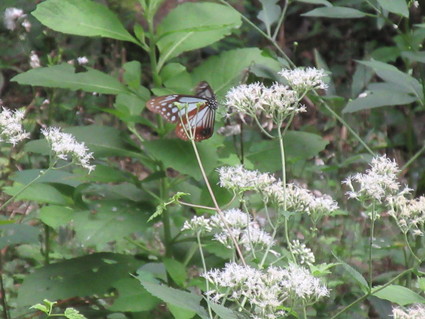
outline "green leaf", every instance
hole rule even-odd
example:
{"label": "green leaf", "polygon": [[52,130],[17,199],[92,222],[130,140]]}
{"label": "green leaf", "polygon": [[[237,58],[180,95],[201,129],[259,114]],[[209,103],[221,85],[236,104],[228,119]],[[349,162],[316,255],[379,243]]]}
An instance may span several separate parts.
{"label": "green leaf", "polygon": [[11,245],[21,244],[34,243],[38,242],[38,238],[39,232],[38,228],[29,225],[23,224],[0,224],[0,249],[4,248]]}
{"label": "green leaf", "polygon": [[384,9],[392,13],[394,13],[407,18],[409,17],[409,11],[406,0],[377,0],[380,6]]}
{"label": "green leaf", "polygon": [[369,291],[369,286],[367,282],[363,276],[355,269],[351,266],[340,259],[341,258],[336,257],[338,261],[351,276],[355,281],[360,284],[360,287],[364,293],[367,293],[368,289]]}
{"label": "green leaf", "polygon": [[211,308],[220,318],[225,319],[237,319],[239,318],[235,312],[234,311],[219,304],[214,303],[208,300],[207,301]]}
{"label": "green leaf", "polygon": [[355,18],[362,18],[367,16],[367,14],[359,10],[351,8],[343,7],[323,7],[321,8],[317,8],[305,13],[301,16],[314,17],[336,18],[340,19]]}
{"label": "green leaf", "polygon": [[157,27],[158,39],[157,43],[160,53],[158,67],[159,71],[167,60],[177,56],[183,52],[200,48],[207,46],[217,41],[230,34],[233,28],[238,28],[241,24],[241,18],[239,13],[235,10],[227,6],[209,2],[201,3],[183,3],[169,13],[161,22]]}
{"label": "green leaf", "polygon": [[187,279],[187,275],[185,265],[174,259],[169,258],[165,258],[163,261],[166,269],[171,278],[173,279],[176,284],[180,286],[184,286],[185,282]]}
{"label": "green leaf", "polygon": [[116,15],[105,6],[93,1],[85,0],[46,0],[38,5],[36,10],[31,13],[44,25],[56,31],[69,34],[84,36],[97,36],[106,37],[114,39],[133,42],[137,44],[139,42],[129,33],[128,33]]}
{"label": "green leaf", "polygon": [[172,304],[167,304],[167,307],[175,319],[189,319],[193,318],[196,314],[194,311],[182,308],[175,306]]}
{"label": "green leaf", "polygon": [[134,94],[129,94],[123,93],[117,95],[114,106],[118,110],[122,113],[122,116],[117,116],[122,120],[126,121],[128,117],[132,116],[136,116],[140,117],[148,99],[144,99]]}
{"label": "green leaf", "polygon": [[148,222],[149,222],[158,217],[166,210],[167,206],[171,205],[172,204],[178,203],[178,200],[183,196],[191,195],[188,193],[178,192],[172,196],[167,202],[163,202],[159,204],[156,208],[155,212],[149,217]]}
{"label": "green leaf", "polygon": [[378,61],[371,60],[373,61],[356,61],[371,68],[375,71],[377,75],[387,82],[396,84],[403,88],[407,90],[407,92],[411,93],[418,97],[419,99],[423,99],[423,93],[421,84],[416,79],[409,75],[399,70],[395,67],[389,64]]}
{"label": "green leaf", "polygon": [[201,296],[191,293],[162,285],[158,283],[145,280],[139,275],[137,278],[139,279],[144,288],[154,296],[162,300],[167,303],[186,310],[192,311],[196,313],[202,318],[209,318],[205,310],[200,306]]}
{"label": "green leaf", "polygon": [[277,4],[278,0],[260,0],[260,2],[262,6],[262,10],[258,13],[257,18],[262,21],[265,25],[267,30],[267,33],[270,34],[271,32],[271,26],[278,21],[279,18],[282,10],[281,9]]}
{"label": "green leaf", "polygon": [[[62,184],[67,185],[73,187],[77,187],[83,183],[77,179],[80,177],[66,171],[56,170],[49,170],[41,177],[33,183],[51,183]],[[40,175],[43,170],[33,169],[29,169],[27,170],[18,171],[13,174],[11,179],[16,182],[23,184],[27,184],[31,182]],[[33,141],[29,141],[25,146],[25,151],[33,152],[35,149],[31,146]],[[30,145],[27,147],[28,143]]]}
{"label": "green leaf", "polygon": [[[197,162],[191,143],[176,139],[160,139],[162,140],[146,141],[144,144],[146,150],[155,158],[161,161],[166,168],[170,167],[178,171],[183,174],[186,174],[198,180],[202,180],[202,175]],[[198,150],[207,175],[216,167],[218,157],[216,149],[210,146],[211,142],[210,140],[206,140],[201,143],[197,143]]]}
{"label": "green leaf", "polygon": [[138,281],[133,278],[125,278],[114,283],[113,287],[117,289],[118,293],[118,297],[114,301],[114,303],[107,309],[111,311],[122,312],[137,312],[148,311],[156,307],[156,306],[160,301],[159,299],[153,296],[143,288]]}
{"label": "green leaf", "polygon": [[401,56],[415,62],[425,63],[425,51],[413,52],[409,51],[405,51],[401,53]]}
{"label": "green leaf", "polygon": [[330,1],[324,0],[295,0],[298,2],[313,4],[322,5],[329,7],[332,7],[332,3],[328,2]]}
{"label": "green leaf", "polygon": [[[301,159],[308,159],[317,155],[320,151],[324,150],[328,142],[318,135],[299,131],[288,131],[284,140],[285,153],[289,162]],[[255,143],[251,146],[246,156],[249,160],[254,163],[256,169],[263,171],[269,171],[273,172],[281,169],[281,158],[279,142],[276,138],[275,140],[268,140]]]}
{"label": "green leaf", "polygon": [[81,211],[74,214],[74,221],[76,236],[78,240],[86,246],[102,247],[109,242],[121,239],[135,232],[143,232],[147,227],[146,221],[147,217],[140,208],[134,205],[130,205],[129,202],[121,201],[114,201],[98,201],[90,211]]}
{"label": "green leaf", "polygon": [[140,86],[141,80],[141,63],[138,61],[131,61],[126,63],[122,66],[125,72],[124,73],[123,78],[125,83],[131,88],[136,89]]}
{"label": "green leaf", "polygon": [[350,113],[362,110],[375,108],[383,106],[404,105],[412,103],[418,100],[417,97],[401,92],[397,90],[374,90],[372,91],[367,91],[365,97],[360,97],[351,101],[347,103],[346,107],[341,111],[344,113]]}
{"label": "green leaf", "polygon": [[[256,65],[261,65],[274,71],[275,73],[281,69],[280,63],[268,56],[262,51],[257,48],[246,48],[242,49],[237,49],[224,52],[217,56],[212,56],[192,72],[192,80],[194,85],[201,81],[207,81],[215,90],[215,92],[219,98],[225,95],[230,88],[239,84],[240,80],[244,77],[251,66]],[[220,69],[220,73],[216,71]]]}
{"label": "green leaf", "polygon": [[39,203],[43,203],[59,205],[67,206],[73,203],[71,198],[62,193],[56,188],[53,186],[48,184],[38,183],[32,185],[27,188],[22,192],[20,191],[26,186],[19,183],[15,183],[12,187],[7,187],[4,191],[9,195],[13,196],[17,195],[16,200],[23,200],[34,201]]}
{"label": "green leaf", "polygon": [[[405,287],[397,285],[390,285],[381,290],[377,292],[372,292],[373,295],[379,298],[383,299],[388,300],[393,303],[403,306],[415,303],[420,303],[425,304],[425,298],[421,296],[413,291]],[[379,286],[374,288],[374,290],[381,288]]]}
{"label": "green leaf", "polygon": [[48,87],[61,88],[75,90],[82,90],[88,92],[95,92],[103,94],[111,94],[128,93],[128,89],[114,77],[100,71],[86,67],[87,71],[83,72],[75,73],[75,67],[66,63],[61,64],[48,67],[43,67],[32,69],[26,72],[19,74],[12,78],[12,81],[15,81],[22,85],[41,86]]}
{"label": "green leaf", "polygon": [[129,273],[134,272],[140,265],[140,261],[137,261],[133,256],[110,253],[96,253],[71,259],[38,268],[25,277],[24,281],[19,288],[17,302],[20,307],[25,307],[34,304],[42,298],[54,300],[61,299],[65,299],[78,296],[83,297],[91,296],[95,294],[102,295],[106,293],[113,287],[115,282],[127,278]]}
{"label": "green leaf", "polygon": [[59,227],[67,224],[71,220],[74,215],[74,211],[71,208],[62,206],[54,205],[45,206],[39,209],[39,217],[42,222],[54,229],[60,228]]}
{"label": "green leaf", "polygon": [[79,311],[73,308],[66,308],[64,312],[64,316],[69,319],[87,319],[84,315],[80,314]]}

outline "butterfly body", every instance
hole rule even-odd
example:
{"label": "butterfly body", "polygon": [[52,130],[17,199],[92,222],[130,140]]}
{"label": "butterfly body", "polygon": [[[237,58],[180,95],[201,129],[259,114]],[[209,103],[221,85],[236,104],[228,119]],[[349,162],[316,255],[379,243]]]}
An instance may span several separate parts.
{"label": "butterfly body", "polygon": [[177,123],[176,132],[177,136],[184,140],[188,140],[187,131],[193,133],[194,141],[201,141],[212,136],[214,130],[215,112],[218,105],[214,94],[207,82],[200,82],[197,87],[195,96],[174,94],[152,98],[146,104],[148,109],[155,113],[159,113],[166,121],[173,123]]}

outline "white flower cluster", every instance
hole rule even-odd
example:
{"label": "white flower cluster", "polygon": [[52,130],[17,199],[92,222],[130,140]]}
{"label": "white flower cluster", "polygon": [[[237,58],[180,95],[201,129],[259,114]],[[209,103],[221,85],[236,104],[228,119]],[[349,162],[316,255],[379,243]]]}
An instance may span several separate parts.
{"label": "white flower cluster", "polygon": [[41,66],[40,60],[39,57],[35,51],[31,51],[30,57],[29,59],[29,63],[32,69],[37,68]]}
{"label": "white flower cluster", "polygon": [[323,69],[318,69],[310,67],[306,68],[297,68],[293,70],[287,69],[282,69],[278,74],[285,78],[288,82],[291,88],[296,91],[300,93],[306,92],[310,90],[318,89],[322,89],[326,90],[328,87],[328,85],[324,83],[323,79],[327,76]]}
{"label": "white flower cluster", "polygon": [[276,179],[271,175],[266,173],[261,173],[256,170],[247,170],[241,165],[233,167],[227,166],[221,167],[217,169],[220,178],[219,183],[220,186],[231,190],[235,193],[240,193],[251,190],[260,191],[275,182]]}
{"label": "white flower cluster", "polygon": [[75,164],[79,165],[85,168],[90,172],[94,170],[95,166],[90,164],[90,160],[93,159],[92,153],[88,152],[88,149],[83,142],[80,143],[76,141],[73,135],[66,133],[61,132],[59,128],[55,127],[50,127],[45,129],[42,129],[42,133],[45,137],[47,141],[50,145],[54,156],[60,159],[65,160],[71,160]]}
{"label": "white flower cluster", "polygon": [[296,300],[301,300],[308,303],[329,295],[329,290],[315,277],[305,268],[295,265],[289,265],[286,269],[272,266],[262,271],[249,266],[244,266],[233,263],[228,263],[222,270],[214,269],[202,275],[215,287],[205,294],[214,301],[218,303],[224,300],[229,300],[240,304],[245,299],[251,308],[252,318],[281,318],[284,314],[281,309],[285,302],[296,302]]}
{"label": "white flower cluster", "polygon": [[318,192],[312,192],[305,188],[292,183],[287,184],[285,189],[281,181],[278,181],[263,189],[266,200],[270,200],[278,205],[282,207],[286,204],[286,209],[289,211],[300,212],[304,212],[312,216],[313,219],[319,218],[324,215],[328,215],[338,209],[338,204],[328,195],[322,195]]}
{"label": "white flower cluster", "polygon": [[306,245],[302,243],[301,244],[299,240],[293,240],[291,246],[291,250],[295,257],[299,260],[299,264],[303,265],[304,264],[311,265],[315,263],[315,257],[313,253],[310,248],[306,247]]}
{"label": "white flower cluster", "polygon": [[406,233],[411,230],[414,236],[424,236],[425,214],[425,196],[418,197],[420,198],[409,199],[405,197],[403,192],[395,196],[393,196],[388,199],[388,202],[390,207],[389,214],[396,220],[397,224],[402,232]]}
{"label": "white flower cluster", "polygon": [[[364,173],[358,173],[349,177],[342,182],[351,189],[346,193],[349,198],[353,198],[362,201],[372,201],[381,203],[386,197],[396,195],[399,191],[400,186],[397,180],[397,176],[399,172],[399,169],[395,161],[391,160],[385,156],[380,156],[374,157],[370,165],[370,168]],[[358,184],[357,191],[354,184]]]}
{"label": "white flower cluster", "polygon": [[4,142],[9,143],[15,145],[19,142],[29,137],[29,133],[24,130],[22,126],[22,121],[25,115],[23,111],[18,110],[12,111],[6,108],[2,107],[0,114],[0,142]]}
{"label": "white flower cluster", "polygon": [[253,249],[261,249],[267,247],[271,247],[274,243],[273,238],[267,233],[259,228],[258,224],[252,221],[250,215],[238,209],[231,209],[223,212],[224,220],[218,215],[214,215],[209,219],[202,217],[195,217],[190,220],[185,222],[182,230],[192,230],[196,232],[214,232],[214,239],[218,241],[226,247],[231,249],[233,245],[232,236],[246,251],[250,251]]}
{"label": "white flower cluster", "polygon": [[267,87],[260,83],[253,83],[248,85],[243,84],[233,88],[226,94],[226,98],[225,105],[234,113],[239,114],[239,115],[243,121],[243,116],[247,115],[254,118],[262,114],[271,119],[284,118],[293,113],[305,112],[305,107],[298,104],[299,98],[297,93],[286,86],[276,83],[269,87]]}
{"label": "white flower cluster", "polygon": [[26,17],[28,16],[24,13],[22,9],[15,8],[11,7],[12,8],[6,8],[5,12],[4,13],[4,24],[6,28],[7,29],[13,31],[17,28],[19,20],[20,21],[21,19],[21,25],[25,28],[26,32],[29,32],[31,28],[31,24]]}
{"label": "white flower cluster", "polygon": [[397,307],[393,308],[392,313],[394,319],[425,319],[425,305],[423,304],[415,304],[406,309],[400,308],[402,307]]}

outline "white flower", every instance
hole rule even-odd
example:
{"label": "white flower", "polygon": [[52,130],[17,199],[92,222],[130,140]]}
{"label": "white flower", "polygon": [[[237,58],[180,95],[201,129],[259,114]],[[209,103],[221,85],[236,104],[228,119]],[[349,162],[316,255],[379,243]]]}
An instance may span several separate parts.
{"label": "white flower", "polygon": [[419,1],[413,1],[413,5],[415,8],[419,8]]}
{"label": "white flower", "polygon": [[25,17],[26,16],[23,11],[22,9],[14,8],[7,8],[4,13],[4,24],[6,28],[7,29],[12,31],[16,29],[17,25],[17,21],[21,18]]}
{"label": "white flower", "polygon": [[249,84],[243,84],[233,88],[226,94],[226,99],[225,103],[228,108],[233,110],[234,113],[239,113],[242,115],[247,115],[254,116],[257,112],[262,110],[261,106],[262,90],[264,89],[264,85],[258,82]]}
{"label": "white flower", "polygon": [[211,217],[211,225],[218,228],[223,230],[227,230],[225,222],[229,227],[235,229],[240,229],[248,227],[250,220],[250,215],[244,212],[239,209],[235,208],[236,209],[230,209],[223,212],[225,223],[222,219],[219,215],[215,215]]}
{"label": "white flower", "polygon": [[279,117],[283,118],[293,113],[305,112],[306,111],[305,107],[298,104],[298,94],[293,90],[289,89],[289,87],[276,83],[269,88],[264,88],[263,93],[261,97],[261,106],[265,115],[271,118]]}
{"label": "white flower", "polygon": [[243,232],[241,236],[240,242],[248,252],[254,247],[259,249],[264,248],[271,247],[275,243],[272,237],[266,232],[258,228],[257,224],[251,223]]}
{"label": "white flower", "polygon": [[76,141],[73,135],[66,133],[61,132],[59,128],[55,127],[51,127],[42,129],[42,133],[45,137],[47,141],[50,145],[54,156],[60,159],[65,160],[70,160],[74,163],[88,169],[90,173],[95,167],[94,165],[90,165],[90,160],[93,159],[92,153],[88,152],[88,148],[82,143]]}
{"label": "white flower", "polygon": [[393,308],[392,312],[393,316],[394,319],[425,319],[425,305],[423,304],[415,304],[405,309],[400,307],[397,307]]}
{"label": "white flower", "polygon": [[[373,159],[370,165],[371,168],[367,170],[364,174],[360,173],[350,176],[342,182],[350,188],[350,191],[346,192],[349,198],[353,198],[362,201],[375,201],[381,203],[388,196],[397,194],[400,186],[397,180],[397,174],[399,173],[399,169],[395,161],[391,160],[385,156],[378,156]],[[354,184],[358,184],[357,191]]]}
{"label": "white flower", "polygon": [[90,61],[86,58],[88,57],[83,56],[82,57],[78,57],[77,60],[78,64],[80,65],[84,65],[88,63]]}
{"label": "white flower", "polygon": [[187,221],[186,220],[182,229],[181,228],[182,231],[187,230],[192,230],[195,232],[210,232],[212,231],[212,227],[210,225],[210,220],[202,216],[196,216],[191,219],[192,220]]}
{"label": "white flower", "polygon": [[358,97],[359,98],[364,98],[368,96],[368,92],[363,92],[359,94]]}
{"label": "white flower", "polygon": [[410,191],[407,188],[404,192],[388,198],[388,203],[390,207],[389,214],[396,220],[397,224],[402,232],[406,233],[411,230],[414,236],[424,236],[422,229],[425,224],[425,198],[424,196],[414,199],[407,199],[404,195]]}
{"label": "white flower", "polygon": [[273,176],[266,173],[261,173],[256,170],[247,170],[241,165],[233,167],[227,166],[221,167],[217,170],[219,174],[220,178],[219,183],[220,186],[234,191],[235,193],[239,193],[252,190],[260,191],[266,187],[272,184],[275,180]]}
{"label": "white flower", "polygon": [[294,240],[291,245],[291,250],[294,255],[298,258],[301,265],[304,264],[310,265],[314,264],[315,260],[315,257],[313,253],[310,248],[306,247],[306,245],[302,243],[301,244],[299,240]]}
{"label": "white flower", "polygon": [[21,24],[24,28],[26,32],[30,32],[32,26],[30,22],[28,21],[30,20],[25,19],[24,20]]}
{"label": "white flower", "polygon": [[241,128],[240,124],[234,124],[232,125],[227,125],[222,127],[218,129],[217,133],[226,136],[230,136],[237,135],[241,134]]}
{"label": "white flower", "polygon": [[4,142],[9,143],[15,145],[19,142],[29,137],[29,133],[24,130],[22,126],[22,121],[24,117],[25,113],[19,110],[13,111],[3,107],[2,106],[0,114],[0,142]]}
{"label": "white flower", "polygon": [[282,69],[278,74],[285,78],[288,82],[292,89],[296,90],[298,92],[304,92],[310,90],[318,89],[322,89],[326,90],[328,87],[323,80],[326,76],[326,72],[322,69],[318,69],[310,67],[305,68],[297,68],[293,70],[287,69]]}
{"label": "white flower", "polygon": [[41,66],[40,63],[39,57],[38,56],[35,51],[31,51],[30,58],[30,63],[29,61],[31,68],[37,68]]}

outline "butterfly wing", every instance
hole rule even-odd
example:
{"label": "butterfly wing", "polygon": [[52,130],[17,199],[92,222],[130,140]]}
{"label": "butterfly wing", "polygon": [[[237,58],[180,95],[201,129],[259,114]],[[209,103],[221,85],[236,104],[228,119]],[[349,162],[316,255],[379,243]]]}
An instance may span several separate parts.
{"label": "butterfly wing", "polygon": [[[178,137],[184,140],[188,140],[184,127],[188,130],[194,131],[195,135],[195,141],[200,141],[208,138],[212,136],[213,132],[215,117],[215,110],[217,107],[217,103],[213,92],[207,82],[204,81],[199,83],[195,90],[197,96],[181,95],[176,94],[152,98],[147,103],[147,108],[153,112],[161,115],[166,120],[172,123],[178,123],[176,129],[176,133]],[[176,102],[187,106],[180,110],[175,104]]]}

